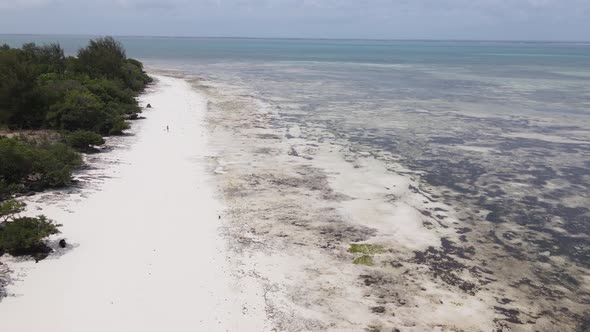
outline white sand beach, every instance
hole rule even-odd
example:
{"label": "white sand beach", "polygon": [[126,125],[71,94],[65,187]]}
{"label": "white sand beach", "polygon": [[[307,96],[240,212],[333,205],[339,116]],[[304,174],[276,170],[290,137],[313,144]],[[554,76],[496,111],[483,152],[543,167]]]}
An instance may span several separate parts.
{"label": "white sand beach", "polygon": [[245,281],[233,277],[224,240],[219,229],[224,207],[218,200],[208,169],[210,157],[205,126],[206,99],[181,79],[156,76],[157,84],[140,99],[143,106],[149,103],[154,107],[144,112],[145,119],[134,122],[132,129],[133,136],[113,138],[109,141],[112,151],[92,155],[88,161],[91,168],[77,175],[83,179],[80,189],[72,193],[50,192],[27,198],[30,214],[44,214],[62,224],[62,234],[54,240],[65,237],[70,245],[66,250],[59,249],[46,260],[39,263],[2,258],[13,271],[7,297],[0,302],[0,330],[14,332],[47,331],[102,331],[267,331],[263,296],[254,285],[245,285]]}

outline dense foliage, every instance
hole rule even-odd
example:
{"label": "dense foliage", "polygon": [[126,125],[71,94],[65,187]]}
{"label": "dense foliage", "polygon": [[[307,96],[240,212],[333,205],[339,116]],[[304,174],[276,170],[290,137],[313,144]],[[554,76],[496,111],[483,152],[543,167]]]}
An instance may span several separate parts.
{"label": "dense foliage", "polygon": [[65,144],[45,141],[37,142],[20,139],[0,137],[0,201],[14,192],[29,190],[36,190],[48,187],[58,187],[70,184],[73,170],[82,163],[81,156]]}
{"label": "dense foliage", "polygon": [[0,256],[6,252],[15,255],[26,255],[42,253],[46,253],[51,251],[43,241],[44,238],[59,233],[58,227],[61,226],[54,223],[43,216],[33,217],[19,217],[18,214],[24,210],[25,204],[12,200],[0,203]]}
{"label": "dense foliage", "polygon": [[88,46],[79,50],[78,57],[66,57],[62,48],[56,44],[38,46],[32,43],[23,45],[19,50],[5,46],[0,47],[0,126],[6,126],[13,129],[33,129],[46,128],[71,131],[80,129],[99,133],[104,135],[119,134],[127,128],[126,119],[136,117],[140,110],[134,97],[152,80],[145,72],[140,62],[126,57],[125,51],[119,42],[110,37],[91,40]]}
{"label": "dense foliage", "polygon": [[104,144],[103,135],[121,134],[128,126],[126,120],[137,118],[141,110],[135,98],[152,79],[144,72],[141,62],[127,58],[122,45],[111,37],[92,39],[88,46],[79,50],[77,57],[66,57],[62,48],[56,44],[39,46],[32,43],[24,45],[20,48],[11,48],[6,45],[0,47],[0,129],[7,128],[15,130],[30,129],[49,129],[63,133],[63,139],[41,141],[6,138],[0,137],[0,201],[17,192],[63,186],[70,183],[73,169],[81,164],[81,156],[69,146],[79,151],[90,152],[97,146]]}
{"label": "dense foliage", "polygon": [[90,152],[94,150],[96,146],[104,145],[105,141],[102,136],[94,132],[82,130],[78,130],[67,134],[65,138],[66,143],[75,149],[82,152]]}

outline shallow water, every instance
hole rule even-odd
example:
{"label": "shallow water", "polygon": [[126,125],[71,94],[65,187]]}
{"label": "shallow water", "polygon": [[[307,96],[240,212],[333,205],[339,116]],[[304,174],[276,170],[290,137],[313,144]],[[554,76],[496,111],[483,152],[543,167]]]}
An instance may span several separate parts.
{"label": "shallow water", "polygon": [[[275,128],[298,128],[297,137],[319,143],[337,139],[353,155],[371,155],[395,169],[399,163],[420,179],[422,189],[431,193],[433,198],[455,208],[462,224],[455,226],[461,243],[442,242],[442,253],[466,257],[462,250],[466,250],[475,265],[499,269],[504,265],[517,266],[518,273],[494,276],[506,279],[506,284],[523,292],[521,296],[548,303],[546,307],[528,312],[532,321],[542,309],[553,308],[569,318],[560,322],[583,330],[590,325],[583,317],[590,299],[587,276],[590,264],[590,44],[558,43],[314,40],[147,38],[122,38],[130,56],[141,58],[148,66],[173,69],[199,76],[207,85],[260,101],[248,107],[266,107],[278,113],[273,119]],[[85,42],[86,37],[43,36],[0,36],[0,41],[16,46],[24,40],[59,40],[70,53]],[[428,260],[428,252],[417,252],[416,260],[434,270],[444,268]],[[500,309],[511,323],[523,318],[514,318]]]}

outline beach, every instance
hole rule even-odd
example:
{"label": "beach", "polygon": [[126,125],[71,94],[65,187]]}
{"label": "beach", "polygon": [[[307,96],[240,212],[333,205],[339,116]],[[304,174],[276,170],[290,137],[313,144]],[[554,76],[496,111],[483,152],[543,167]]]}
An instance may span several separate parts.
{"label": "beach", "polygon": [[[12,271],[7,297],[0,302],[0,322],[12,331],[29,331],[42,328],[49,331],[159,331],[165,329],[177,331],[484,331],[576,330],[583,326],[588,280],[567,278],[585,274],[583,266],[572,264],[563,255],[542,253],[546,259],[535,262],[505,243],[511,241],[524,252],[527,243],[517,244],[518,229],[510,223],[497,223],[487,219],[492,210],[480,210],[465,204],[481,196],[464,194],[473,174],[461,171],[448,178],[422,167],[408,167],[403,155],[367,144],[382,139],[369,130],[363,140],[350,137],[361,129],[346,128],[332,112],[319,113],[320,120],[308,118],[285,100],[269,100],[252,92],[241,80],[232,85],[226,80],[187,73],[177,68],[149,67],[157,82],[139,99],[142,106],[150,105],[126,136],[109,138],[104,152],[87,155],[87,167],[76,174],[79,184],[66,190],[45,192],[25,199],[29,214],[44,214],[62,224],[62,234],[50,240],[56,251],[38,264],[28,260],[2,259]],[[432,123],[457,116],[417,110],[392,112],[406,121],[390,122],[401,141],[406,130],[437,130]],[[483,155],[494,149],[453,143],[445,146]],[[471,122],[474,127],[483,122],[509,123],[506,117],[483,117]],[[415,141],[403,148],[427,151],[429,147],[414,135]],[[457,163],[443,170],[477,168],[472,164]],[[57,240],[65,236],[69,248],[58,249]],[[530,302],[534,297],[544,297],[547,301]],[[444,178],[448,187],[433,182]],[[562,277],[549,279],[557,269]],[[361,126],[361,117],[350,126]],[[555,305],[568,308],[553,311]],[[494,232],[504,232],[501,239]]]}
{"label": "beach", "polygon": [[[143,106],[150,103],[153,108],[144,110],[145,118],[134,122],[128,136],[109,138],[109,151],[87,156],[88,167],[77,174],[80,183],[75,188],[42,193],[25,199],[28,204],[27,214],[44,214],[62,224],[62,234],[51,241],[56,250],[49,258],[36,264],[33,260],[2,259],[12,271],[8,294],[0,303],[0,329],[13,332],[46,331],[209,331],[266,331],[266,317],[262,293],[245,278],[236,278],[227,258],[228,250],[219,229],[226,210],[218,196],[209,171],[210,159],[215,156],[208,148],[208,138],[205,124],[206,100],[180,78],[156,76],[157,83],[139,100]],[[66,237],[68,248],[58,248],[56,241]]]}

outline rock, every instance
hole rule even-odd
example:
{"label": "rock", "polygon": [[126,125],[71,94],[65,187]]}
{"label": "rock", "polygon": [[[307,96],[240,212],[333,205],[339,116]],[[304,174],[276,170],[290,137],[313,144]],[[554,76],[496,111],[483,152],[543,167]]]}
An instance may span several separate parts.
{"label": "rock", "polygon": [[146,107],[146,108],[150,109],[148,108],[152,108],[151,104],[148,103]]}
{"label": "rock", "polygon": [[385,307],[381,306],[376,306],[378,307],[372,307],[371,310],[373,313],[384,313],[386,311]]}
{"label": "rock", "polygon": [[59,241],[59,245],[61,248],[65,248],[67,245],[66,241],[64,240],[66,239],[62,239]]}

